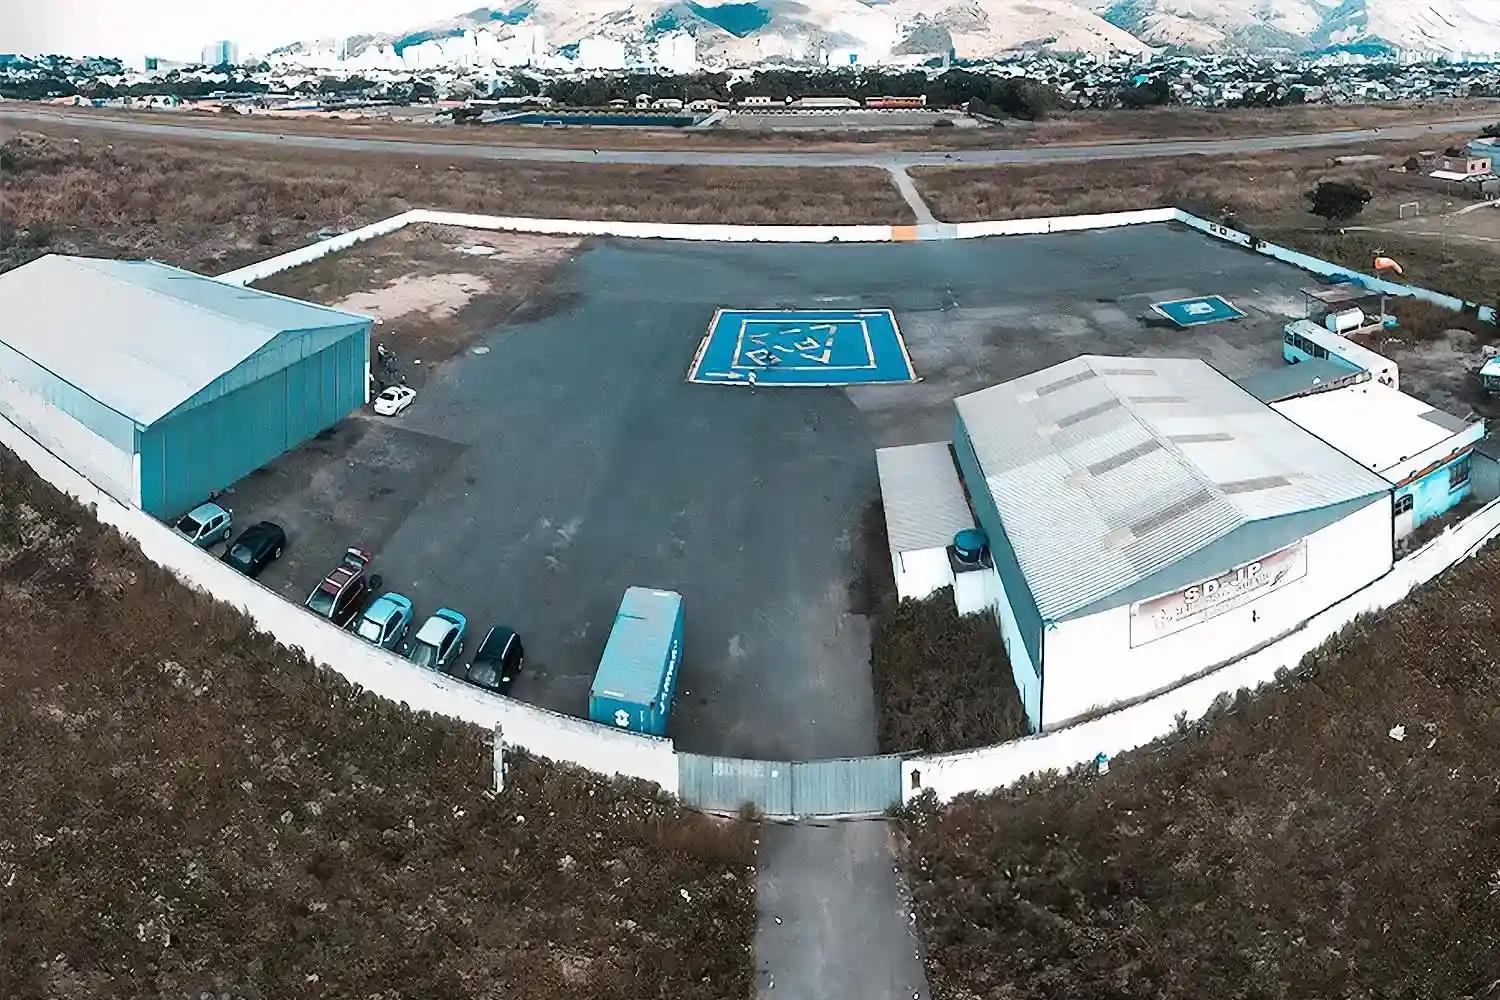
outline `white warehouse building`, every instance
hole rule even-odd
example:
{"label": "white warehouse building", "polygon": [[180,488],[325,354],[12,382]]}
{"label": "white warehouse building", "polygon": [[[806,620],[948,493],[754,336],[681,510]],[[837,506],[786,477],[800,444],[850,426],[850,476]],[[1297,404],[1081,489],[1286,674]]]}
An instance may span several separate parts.
{"label": "white warehouse building", "polygon": [[1158,692],[1274,639],[1390,571],[1393,558],[1392,484],[1286,418],[1200,360],[1085,356],[958,399],[954,452],[977,521],[990,542],[990,588],[1014,676],[1033,729],[1047,729]]}

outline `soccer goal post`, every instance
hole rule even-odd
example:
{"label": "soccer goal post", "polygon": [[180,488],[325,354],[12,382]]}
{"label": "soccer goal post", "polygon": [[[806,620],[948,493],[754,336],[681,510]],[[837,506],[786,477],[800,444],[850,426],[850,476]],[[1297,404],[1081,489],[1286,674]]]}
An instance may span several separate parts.
{"label": "soccer goal post", "polygon": [[1399,218],[1404,219],[1421,215],[1421,204],[1417,201],[1409,201],[1411,202],[1402,203],[1399,208]]}

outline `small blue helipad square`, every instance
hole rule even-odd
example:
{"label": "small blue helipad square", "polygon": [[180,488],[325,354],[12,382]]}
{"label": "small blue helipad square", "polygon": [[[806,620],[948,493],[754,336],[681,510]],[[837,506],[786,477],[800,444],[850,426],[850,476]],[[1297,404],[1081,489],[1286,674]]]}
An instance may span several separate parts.
{"label": "small blue helipad square", "polygon": [[715,314],[689,372],[688,381],[734,385],[827,386],[916,381],[893,311],[886,309],[781,311],[777,310],[720,310]]}
{"label": "small blue helipad square", "polygon": [[1152,309],[1181,327],[1189,327],[1243,318],[1244,314],[1223,297],[1215,295],[1190,298],[1153,304]]}

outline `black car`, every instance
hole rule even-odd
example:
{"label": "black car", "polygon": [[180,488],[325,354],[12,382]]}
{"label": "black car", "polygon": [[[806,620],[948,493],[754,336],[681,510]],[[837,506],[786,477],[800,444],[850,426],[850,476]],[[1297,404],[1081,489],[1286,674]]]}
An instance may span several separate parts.
{"label": "black car", "polygon": [[482,688],[501,694],[508,694],[512,684],[521,670],[524,659],[524,650],[519,636],[512,630],[502,625],[496,625],[486,634],[464,676],[466,681]]}
{"label": "black car", "polygon": [[285,532],[279,525],[268,521],[261,521],[244,530],[228,548],[221,559],[249,577],[255,577],[272,561],[281,556],[286,540]]}

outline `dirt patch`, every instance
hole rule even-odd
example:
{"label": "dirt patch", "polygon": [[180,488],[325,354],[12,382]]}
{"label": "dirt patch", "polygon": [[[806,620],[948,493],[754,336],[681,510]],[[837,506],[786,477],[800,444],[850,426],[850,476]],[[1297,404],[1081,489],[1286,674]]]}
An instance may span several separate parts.
{"label": "dirt patch", "polygon": [[478,275],[462,273],[424,275],[408,274],[392,280],[380,288],[352,294],[332,304],[336,307],[371,314],[382,322],[404,318],[418,312],[430,320],[440,320],[452,317],[474,297],[491,289],[490,281]]}
{"label": "dirt patch", "polygon": [[377,317],[374,340],[398,356],[399,373],[415,386],[426,380],[433,366],[469,346],[476,338],[506,322],[525,318],[547,308],[555,294],[549,290],[557,269],[571,259],[583,242],[578,238],[541,236],[423,225],[410,227],[257,283],[256,287]]}
{"label": "dirt patch", "polygon": [[907,820],[906,872],[914,891],[934,998],[1054,997],[1257,998],[1484,996],[1500,978],[1500,895],[1495,852],[1500,826],[1494,806],[1500,726],[1500,550],[1492,548],[1373,620],[1362,620],[1306,659],[1298,675],[1275,688],[1231,699],[1219,718],[1115,759],[1107,775],[1051,776],[1000,794],[964,799],[943,810],[916,809]]}
{"label": "dirt patch", "polygon": [[457,997],[748,997],[753,985],[753,831],[741,824],[690,814],[641,784],[605,781],[572,769],[517,757],[500,796],[491,794],[487,733],[371,697],[256,633],[239,612],[185,588],[0,449],[0,701],[0,982],[7,997]]}

